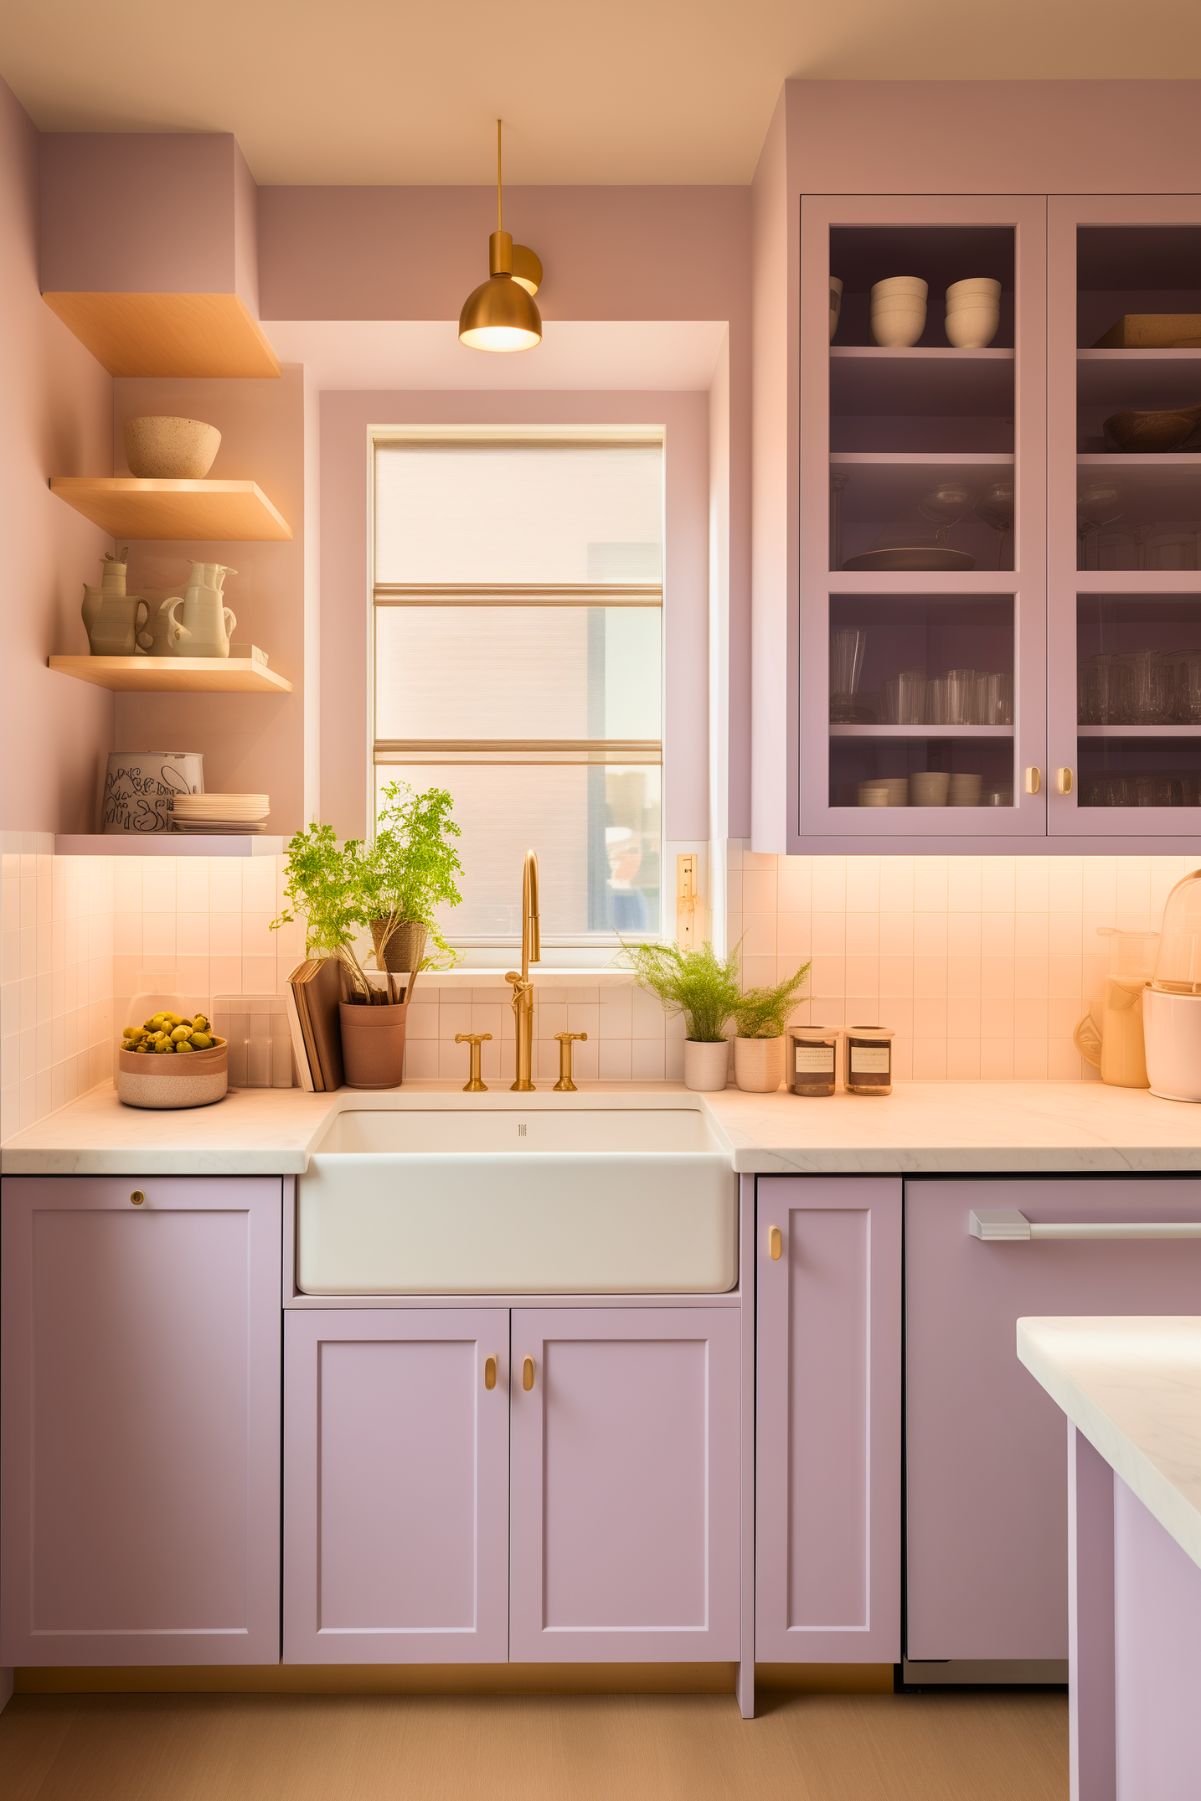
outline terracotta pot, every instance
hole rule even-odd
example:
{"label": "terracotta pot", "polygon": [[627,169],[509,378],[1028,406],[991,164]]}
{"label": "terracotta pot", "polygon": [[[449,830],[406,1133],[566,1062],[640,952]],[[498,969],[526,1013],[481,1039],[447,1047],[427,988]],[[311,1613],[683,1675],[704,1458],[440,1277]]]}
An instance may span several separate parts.
{"label": "terracotta pot", "polygon": [[407,1008],[402,1005],[368,1005],[341,1001],[339,1005],[340,1025],[345,1081],[350,1087],[378,1089],[400,1086],[403,1080]]}
{"label": "terracotta pot", "polygon": [[739,1088],[746,1091],[768,1093],[776,1091],[783,1080],[785,1039],[782,1035],[774,1038],[750,1038],[738,1037],[734,1039],[736,1081]]}
{"label": "terracotta pot", "polygon": [[727,1087],[729,1068],[729,1044],[725,1039],[714,1042],[684,1040],[684,1086],[690,1090],[701,1092],[715,1092]]}
{"label": "terracotta pot", "polygon": [[372,921],[372,935],[378,966],[393,973],[413,973],[419,968],[424,956],[428,933],[427,925],[417,922],[403,922],[394,928],[387,940],[383,957],[380,956],[380,946],[387,924],[385,920]]}

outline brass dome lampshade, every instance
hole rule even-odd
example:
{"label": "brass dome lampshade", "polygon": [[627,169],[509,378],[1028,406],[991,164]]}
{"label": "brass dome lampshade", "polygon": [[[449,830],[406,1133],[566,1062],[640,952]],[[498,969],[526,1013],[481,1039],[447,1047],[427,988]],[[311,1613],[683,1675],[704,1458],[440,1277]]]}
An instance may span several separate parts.
{"label": "brass dome lampshade", "polygon": [[494,352],[512,352],[532,348],[542,340],[542,321],[533,297],[542,281],[542,265],[536,254],[523,245],[514,245],[511,235],[503,229],[501,145],[502,122],[497,120],[497,229],[489,237],[489,278],[469,295],[460,314],[459,339],[467,347]]}

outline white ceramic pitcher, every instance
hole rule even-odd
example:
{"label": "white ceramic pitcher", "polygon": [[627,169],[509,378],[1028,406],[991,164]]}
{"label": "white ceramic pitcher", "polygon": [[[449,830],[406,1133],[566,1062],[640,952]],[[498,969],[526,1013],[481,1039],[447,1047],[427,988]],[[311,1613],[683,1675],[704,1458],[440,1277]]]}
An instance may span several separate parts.
{"label": "white ceramic pitcher", "polygon": [[168,621],[167,654],[186,657],[228,658],[232,636],[237,624],[236,616],[223,602],[223,585],[226,576],[238,572],[221,564],[193,562],[185,595],[164,601],[163,609]]}

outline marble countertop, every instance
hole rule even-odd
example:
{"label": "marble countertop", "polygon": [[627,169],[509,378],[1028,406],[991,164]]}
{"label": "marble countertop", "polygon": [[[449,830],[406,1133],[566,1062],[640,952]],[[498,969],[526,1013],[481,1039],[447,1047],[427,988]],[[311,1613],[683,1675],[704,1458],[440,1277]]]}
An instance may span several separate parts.
{"label": "marble countertop", "polygon": [[1201,1567],[1201,1317],[1116,1318],[1021,1318],[1017,1325],[1017,1355],[1068,1417],[1194,1562]]}
{"label": "marble countertop", "polygon": [[587,1084],[568,1100],[545,1086],[530,1096],[495,1087],[484,1096],[465,1096],[456,1082],[417,1082],[393,1091],[307,1094],[295,1089],[247,1089],[205,1109],[159,1112],[124,1108],[106,1083],[0,1145],[0,1172],[7,1174],[300,1174],[313,1144],[334,1112],[349,1109],[541,1108],[630,1106],[695,1107],[705,1111],[739,1173],[967,1174],[1201,1171],[1201,1109],[1091,1082],[905,1083],[887,1097],[800,1098],[785,1091],[763,1096],[730,1089],[711,1095],[693,1094],[677,1085]]}

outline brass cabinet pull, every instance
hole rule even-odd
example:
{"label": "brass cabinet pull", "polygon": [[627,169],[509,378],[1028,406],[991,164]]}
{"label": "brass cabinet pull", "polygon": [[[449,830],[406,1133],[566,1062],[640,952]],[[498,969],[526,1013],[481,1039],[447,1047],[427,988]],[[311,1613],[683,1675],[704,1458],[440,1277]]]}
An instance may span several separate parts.
{"label": "brass cabinet pull", "polygon": [[778,1226],[772,1226],[769,1231],[769,1255],[773,1261],[779,1261],[782,1255],[782,1232]]}
{"label": "brass cabinet pull", "polygon": [[135,1206],[140,1206],[144,1204],[146,1198],[144,1192],[140,1190],[133,1190],[130,1196],[131,1203]]}
{"label": "brass cabinet pull", "polygon": [[534,1388],[535,1378],[535,1365],[533,1357],[527,1356],[523,1358],[522,1375],[522,1385],[524,1390],[528,1392]]}
{"label": "brass cabinet pull", "polygon": [[484,1362],[484,1386],[486,1390],[491,1391],[495,1389],[497,1382],[497,1358],[493,1355],[488,1355]]}
{"label": "brass cabinet pull", "polygon": [[1040,792],[1042,783],[1041,770],[1038,766],[1027,766],[1025,773],[1025,789],[1028,794],[1035,795]]}
{"label": "brass cabinet pull", "polygon": [[1069,795],[1073,792],[1074,780],[1074,774],[1072,768],[1064,766],[1057,769],[1057,789],[1060,795]]}

